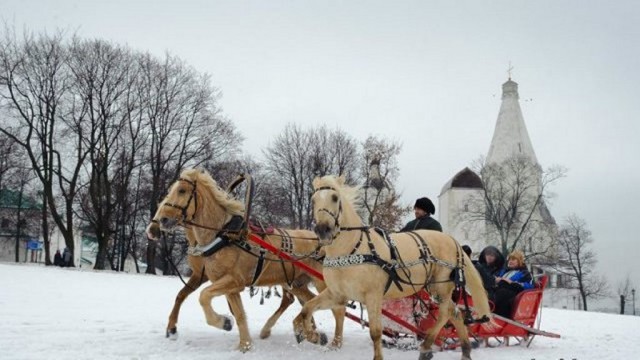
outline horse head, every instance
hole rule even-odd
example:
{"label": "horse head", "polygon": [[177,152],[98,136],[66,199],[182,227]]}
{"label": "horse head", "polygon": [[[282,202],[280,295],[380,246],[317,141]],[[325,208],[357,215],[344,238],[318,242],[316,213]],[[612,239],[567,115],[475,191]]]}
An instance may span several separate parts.
{"label": "horse head", "polygon": [[357,188],[345,185],[345,180],[344,176],[335,177],[331,175],[314,179],[313,183],[314,193],[312,197],[314,219],[316,224],[314,230],[320,241],[321,245],[330,245],[340,232],[340,228],[344,222],[344,206],[353,207],[352,203],[357,197]]}
{"label": "horse head", "polygon": [[182,172],[179,177],[169,188],[168,194],[160,203],[151,223],[147,229],[147,236],[151,239],[157,239],[160,231],[173,231],[177,226],[193,225],[198,224],[211,227],[220,226],[224,219],[232,215],[244,215],[244,205],[218,186],[216,182],[206,171],[198,169],[187,169]]}
{"label": "horse head", "polygon": [[[178,226],[183,226],[186,221],[191,221],[197,216],[198,208],[198,184],[197,173],[193,169],[183,171],[178,179],[171,185],[165,198],[161,201],[151,223],[157,223],[160,231],[172,231]],[[153,234],[155,227],[150,225],[148,229],[148,236]]]}

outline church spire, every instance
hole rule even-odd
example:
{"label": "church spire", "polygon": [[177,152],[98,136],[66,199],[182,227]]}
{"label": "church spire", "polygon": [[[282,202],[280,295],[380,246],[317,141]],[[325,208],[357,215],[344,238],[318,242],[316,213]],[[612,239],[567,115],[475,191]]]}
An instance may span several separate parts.
{"label": "church spire", "polygon": [[511,73],[512,67],[510,67],[509,74],[509,78],[502,86],[502,101],[489,151],[486,159],[488,163],[493,162],[501,162],[509,157],[517,154],[529,157],[534,163],[538,162],[530,140],[519,103],[518,84],[511,79]]}

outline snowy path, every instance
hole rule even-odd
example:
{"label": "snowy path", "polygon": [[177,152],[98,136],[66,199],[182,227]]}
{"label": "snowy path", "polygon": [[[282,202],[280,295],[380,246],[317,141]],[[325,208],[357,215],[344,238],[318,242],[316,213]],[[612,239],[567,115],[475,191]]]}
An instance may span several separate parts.
{"label": "snowy path", "polygon": [[[175,341],[168,341],[164,336],[166,320],[176,294],[182,285],[177,278],[131,274],[123,274],[8,264],[0,264],[0,359],[213,359],[217,360],[236,359],[248,360],[259,359],[371,359],[372,349],[368,332],[350,321],[345,325],[345,345],[340,351],[330,351],[307,343],[297,344],[293,338],[291,321],[300,309],[298,304],[292,305],[274,328],[271,338],[260,341],[258,334],[261,326],[278,305],[279,298],[267,300],[264,305],[259,305],[259,297],[249,298],[246,292],[243,296],[255,348],[245,355],[234,350],[238,340],[237,329],[225,332],[206,325],[195,293],[185,301],[178,326],[179,338]],[[482,348],[472,351],[474,360],[549,359],[638,359],[640,352],[640,344],[637,340],[640,333],[640,317],[635,317],[544,308],[542,329],[562,334],[562,339],[536,338],[531,347]],[[385,360],[418,359],[417,351],[406,352],[390,349],[384,349]],[[321,312],[315,317],[320,328],[329,334],[333,333],[333,319],[329,312]],[[460,351],[436,353],[435,360],[451,360],[460,358]],[[230,313],[223,297],[214,300],[214,308],[225,314]]]}

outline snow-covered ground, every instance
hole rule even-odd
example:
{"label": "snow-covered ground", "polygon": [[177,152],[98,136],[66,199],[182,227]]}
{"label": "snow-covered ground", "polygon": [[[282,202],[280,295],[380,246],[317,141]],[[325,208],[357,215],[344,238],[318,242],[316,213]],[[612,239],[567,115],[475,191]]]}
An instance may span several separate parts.
{"label": "snow-covered ground", "polygon": [[[213,359],[217,360],[236,359],[248,360],[257,359],[369,359],[373,355],[368,332],[350,321],[346,322],[344,347],[335,352],[307,343],[297,344],[292,333],[292,320],[301,307],[296,302],[282,317],[267,340],[260,340],[258,334],[265,321],[278,305],[278,297],[267,300],[264,305],[259,305],[259,297],[250,298],[246,292],[243,297],[254,342],[254,349],[244,355],[235,350],[238,340],[237,329],[225,332],[206,325],[195,293],[185,301],[178,326],[179,337],[175,342],[165,338],[166,321],[177,291],[183,286],[177,278],[134,274],[124,274],[24,265],[0,264],[0,359]],[[542,329],[563,334],[561,339],[537,337],[529,348],[518,346],[474,349],[471,356],[476,360],[549,359],[637,359],[640,355],[640,317],[636,317],[543,308]],[[418,352],[384,349],[385,360],[418,359]],[[330,335],[333,331],[333,319],[328,311],[316,314],[318,326]],[[435,360],[460,359],[460,351],[436,352]],[[214,300],[214,308],[224,314],[230,313],[223,297]]]}

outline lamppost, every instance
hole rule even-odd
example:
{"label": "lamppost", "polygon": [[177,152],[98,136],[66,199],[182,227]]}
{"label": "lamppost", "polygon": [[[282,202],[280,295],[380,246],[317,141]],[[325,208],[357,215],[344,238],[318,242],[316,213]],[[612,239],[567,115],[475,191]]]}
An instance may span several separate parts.
{"label": "lamppost", "polygon": [[632,289],[631,291],[632,295],[632,299],[633,313],[634,317],[636,315],[635,302],[635,289]]}

